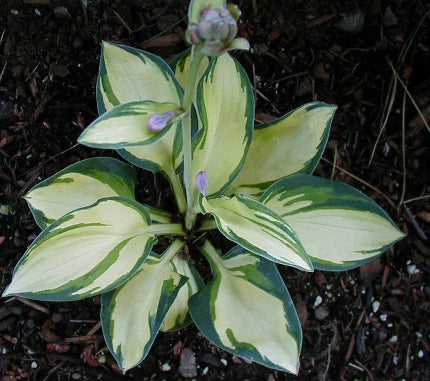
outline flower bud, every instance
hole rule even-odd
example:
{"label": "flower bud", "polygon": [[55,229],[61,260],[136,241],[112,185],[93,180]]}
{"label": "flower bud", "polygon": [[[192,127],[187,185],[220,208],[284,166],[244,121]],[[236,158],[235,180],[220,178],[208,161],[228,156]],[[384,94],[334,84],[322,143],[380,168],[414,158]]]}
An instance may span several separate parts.
{"label": "flower bud", "polygon": [[172,111],[162,114],[154,114],[150,116],[147,122],[147,124],[149,129],[153,132],[159,132],[163,130],[178,114],[178,112],[176,111]]}
{"label": "flower bud", "polygon": [[209,185],[209,178],[206,172],[204,171],[202,171],[198,173],[196,177],[196,181],[197,187],[200,193],[204,196],[206,196]]}
{"label": "flower bud", "polygon": [[202,43],[203,40],[202,39],[199,34],[199,29],[197,24],[191,24],[187,29],[186,34],[186,38],[188,42],[192,45],[196,45]]}
{"label": "flower bud", "polygon": [[186,33],[187,40],[190,44],[200,46],[204,53],[210,56],[217,56],[232,48],[237,31],[238,33],[237,20],[241,13],[237,6],[230,5],[227,7],[221,7],[214,9],[210,7],[206,8],[201,11],[199,24],[190,24]]}

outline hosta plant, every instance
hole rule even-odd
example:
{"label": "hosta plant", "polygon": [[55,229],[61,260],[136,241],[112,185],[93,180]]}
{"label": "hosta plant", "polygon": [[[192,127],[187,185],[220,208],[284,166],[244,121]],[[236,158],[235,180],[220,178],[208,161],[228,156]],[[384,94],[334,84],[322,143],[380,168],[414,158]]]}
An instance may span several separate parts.
{"label": "hosta plant", "polygon": [[[12,281],[3,294],[48,301],[70,301],[102,294],[101,320],[107,345],[124,372],[142,362],[159,332],[181,329],[192,322],[212,343],[233,354],[279,370],[298,373],[302,337],[301,326],[291,298],[274,263],[291,266],[306,271],[321,269],[334,271],[351,269],[373,260],[404,235],[374,201],[349,185],[311,175],[324,151],[336,107],[322,102],[309,103],[270,123],[254,125],[254,103],[253,90],[244,69],[228,51],[249,48],[247,40],[236,38],[239,9],[220,0],[192,0],[189,10],[189,25],[186,36],[192,47],[169,64],[153,54],[122,45],[103,43],[97,89],[97,102],[100,115],[79,137],[79,142],[90,147],[116,150],[122,158],[140,168],[163,173],[170,183],[178,210],[167,212],[141,203],[135,198],[136,172],[130,164],[108,157],[92,158],[73,164],[37,185],[25,196],[37,223],[43,230],[30,246],[15,268]],[[231,250],[223,255],[208,238],[207,231],[216,229],[233,243]],[[207,259],[214,275],[204,283],[193,264],[193,257],[200,252]]]}

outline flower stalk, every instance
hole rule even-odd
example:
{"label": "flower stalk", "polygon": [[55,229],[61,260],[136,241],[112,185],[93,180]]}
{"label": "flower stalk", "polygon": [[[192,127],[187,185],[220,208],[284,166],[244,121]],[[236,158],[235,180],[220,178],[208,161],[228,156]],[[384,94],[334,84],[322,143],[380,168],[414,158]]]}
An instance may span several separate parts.
{"label": "flower stalk", "polygon": [[187,209],[185,217],[185,226],[186,230],[191,230],[195,224],[196,214],[193,207],[195,190],[195,185],[193,179],[192,154],[191,110],[198,70],[203,59],[204,55],[200,50],[196,49],[193,56],[188,79],[186,85],[182,105],[183,110],[186,114],[182,124],[183,149],[184,159],[184,181],[188,208]]}

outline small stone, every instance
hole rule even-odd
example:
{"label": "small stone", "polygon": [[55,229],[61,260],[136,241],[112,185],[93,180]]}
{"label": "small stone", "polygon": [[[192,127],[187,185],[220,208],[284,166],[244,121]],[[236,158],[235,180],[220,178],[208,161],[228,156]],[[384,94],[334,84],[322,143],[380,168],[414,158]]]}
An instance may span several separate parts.
{"label": "small stone", "polygon": [[202,374],[203,376],[207,374],[208,374],[209,369],[207,366],[203,369]]}
{"label": "small stone", "polygon": [[70,18],[72,17],[68,9],[69,8],[67,8],[63,6],[59,6],[54,9],[54,14],[59,18]]}
{"label": "small stone", "polygon": [[227,366],[227,360],[223,358],[220,359],[220,361],[225,365],[223,366]]}
{"label": "small stone", "polygon": [[378,301],[374,301],[372,304],[372,309],[375,314],[379,309],[380,307],[380,302]]}
{"label": "small stone", "polygon": [[397,343],[398,339],[398,337],[399,336],[396,335],[392,336],[389,340],[390,343]]}
{"label": "small stone", "polygon": [[358,11],[352,14],[343,17],[339,22],[335,24],[335,27],[339,29],[347,32],[356,33],[360,31],[363,27],[365,19],[365,15],[363,11],[359,10]]}
{"label": "small stone", "polygon": [[81,379],[81,374],[76,372],[72,374],[72,379],[77,380]]}
{"label": "small stone", "polygon": [[163,372],[167,372],[171,370],[171,367],[168,363],[164,363],[161,368],[161,369]]}
{"label": "small stone", "polygon": [[192,350],[188,348],[184,348],[181,353],[180,358],[180,365],[178,371],[183,377],[188,378],[192,378],[197,376],[197,371],[195,354]]}
{"label": "small stone", "polygon": [[38,366],[37,362],[35,361],[34,360],[31,364],[31,368],[34,369],[36,369]]}
{"label": "small stone", "polygon": [[232,361],[236,364],[241,364],[242,362],[242,361],[239,357],[235,356],[232,356]]}
{"label": "small stone", "polygon": [[423,358],[424,356],[424,351],[423,350],[419,350],[418,354],[417,354],[419,358]]}
{"label": "small stone", "polygon": [[396,356],[394,356],[393,359],[393,363],[396,365],[400,364],[399,363],[399,358]]}
{"label": "small stone", "polygon": [[415,264],[410,264],[412,265],[407,266],[407,270],[408,274],[412,275],[413,274],[414,274],[417,268]]}
{"label": "small stone", "polygon": [[326,307],[322,306],[321,306],[317,308],[316,307],[315,313],[315,317],[316,319],[321,321],[328,317],[329,315],[329,311]]}
{"label": "small stone", "polygon": [[381,314],[380,316],[380,320],[384,322],[387,321],[387,316],[388,318],[387,314]]}
{"label": "small stone", "polygon": [[313,306],[314,304],[314,308],[315,307],[319,306],[322,302],[322,297],[319,295],[318,295],[315,300]]}

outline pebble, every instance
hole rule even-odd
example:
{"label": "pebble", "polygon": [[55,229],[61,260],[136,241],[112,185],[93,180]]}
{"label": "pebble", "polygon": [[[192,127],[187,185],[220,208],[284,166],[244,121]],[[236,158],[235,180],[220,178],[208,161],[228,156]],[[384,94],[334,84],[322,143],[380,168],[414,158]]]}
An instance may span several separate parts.
{"label": "pebble", "polygon": [[207,374],[209,370],[209,369],[207,366],[203,369],[202,374],[203,376]]}
{"label": "pebble", "polygon": [[227,366],[227,360],[223,358],[220,359],[220,361],[225,365],[223,366]]}
{"label": "pebble", "polygon": [[322,297],[319,295],[318,295],[315,300],[313,306],[314,304],[314,308],[315,307],[319,306],[322,302]]}
{"label": "pebble", "polygon": [[397,343],[398,339],[398,337],[399,336],[396,335],[392,336],[389,340],[390,343]]}
{"label": "pebble", "polygon": [[37,362],[35,361],[34,360],[31,364],[31,368],[34,369],[36,369],[38,366]]}
{"label": "pebble", "polygon": [[161,368],[162,371],[167,372],[171,370],[171,366],[167,363],[164,363]]}
{"label": "pebble", "polygon": [[322,306],[321,306],[317,308],[316,307],[315,314],[316,319],[321,321],[328,317],[329,315],[329,311],[326,307]]}
{"label": "pebble", "polygon": [[413,275],[411,274],[415,274],[417,270],[417,268],[415,264],[410,264],[412,265],[407,266],[407,270],[408,274]]}
{"label": "pebble", "polygon": [[381,314],[380,316],[380,320],[384,322],[387,321],[387,316],[388,318],[387,314]]}
{"label": "pebble", "polygon": [[380,307],[380,302],[378,301],[374,301],[372,304],[372,309],[375,314],[379,309]]}
{"label": "pebble", "polygon": [[393,363],[396,365],[400,364],[399,363],[399,358],[396,356],[394,356],[393,359]]}
{"label": "pebble", "polygon": [[419,358],[423,358],[424,356],[424,351],[422,350],[420,350],[417,355],[418,355]]}
{"label": "pebble", "polygon": [[81,374],[79,373],[73,373],[72,375],[72,379],[77,380],[81,379]]}

